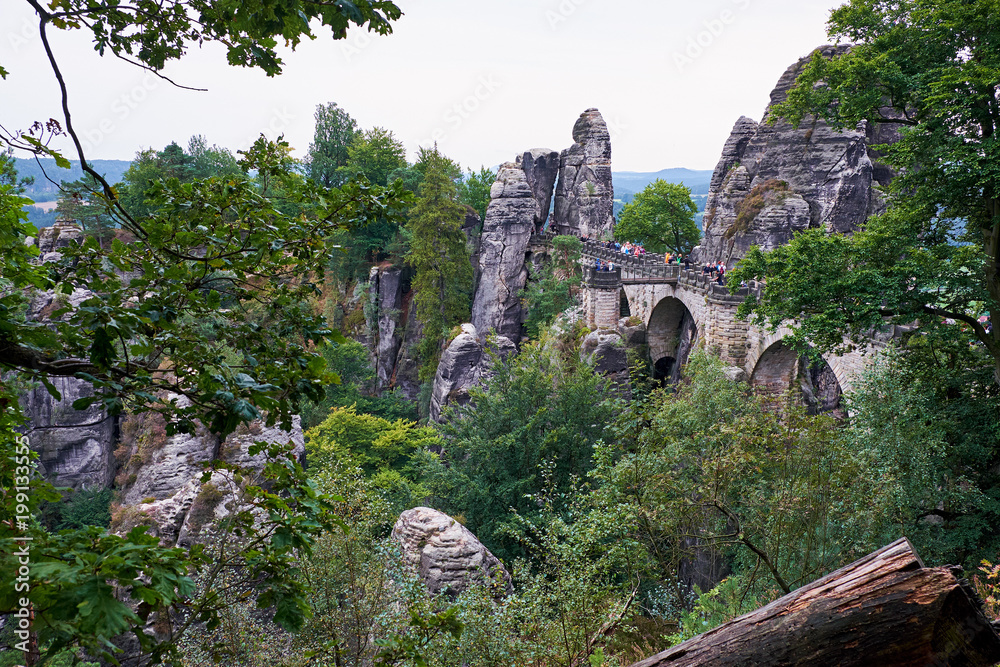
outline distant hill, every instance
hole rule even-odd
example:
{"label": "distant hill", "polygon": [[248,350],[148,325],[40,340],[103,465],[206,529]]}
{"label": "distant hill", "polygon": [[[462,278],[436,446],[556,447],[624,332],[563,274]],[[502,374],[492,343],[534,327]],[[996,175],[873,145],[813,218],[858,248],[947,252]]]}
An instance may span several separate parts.
{"label": "distant hill", "polygon": [[617,195],[619,188],[624,192],[638,193],[657,178],[670,183],[681,183],[690,188],[693,195],[707,195],[713,170],[693,170],[685,168],[672,168],[654,172],[612,172],[614,188]]}
{"label": "distant hill", "polygon": [[[26,189],[25,195],[36,202],[56,201],[58,194],[57,183],[69,182],[79,179],[84,175],[78,161],[71,161],[72,168],[68,170],[57,167],[53,158],[45,158],[38,161],[18,158],[15,162],[19,177],[34,177],[34,183]],[[93,168],[112,184],[119,182],[131,163],[124,160],[94,160],[89,163]]]}
{"label": "distant hill", "polygon": [[647,185],[660,178],[666,182],[683,184],[691,189],[693,200],[698,207],[699,212],[704,211],[705,204],[713,170],[693,170],[685,168],[672,168],[654,172],[612,172],[615,197],[614,214],[617,216],[623,206],[631,201],[636,193],[641,192]]}

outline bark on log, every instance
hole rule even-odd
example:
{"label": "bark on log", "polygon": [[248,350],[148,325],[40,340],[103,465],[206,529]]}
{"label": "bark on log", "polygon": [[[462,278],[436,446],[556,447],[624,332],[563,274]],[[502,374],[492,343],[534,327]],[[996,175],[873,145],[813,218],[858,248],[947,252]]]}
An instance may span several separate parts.
{"label": "bark on log", "polygon": [[951,568],[926,568],[908,540],[904,538],[767,605],[640,662],[631,667],[734,666],[848,665],[897,666],[947,666],[990,667],[1000,662],[1000,639],[983,613],[974,593],[961,583]]}

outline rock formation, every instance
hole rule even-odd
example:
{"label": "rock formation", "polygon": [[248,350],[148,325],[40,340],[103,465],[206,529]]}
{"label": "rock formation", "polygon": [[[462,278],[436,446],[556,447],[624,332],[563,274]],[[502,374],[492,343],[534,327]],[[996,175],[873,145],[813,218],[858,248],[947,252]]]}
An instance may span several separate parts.
{"label": "rock formation", "polygon": [[29,418],[27,433],[31,448],[39,453],[40,472],[57,487],[71,487],[75,489],[108,488],[114,479],[115,461],[113,456],[116,421],[96,403],[84,410],[76,410],[71,406],[75,400],[92,395],[92,386],[88,383],[74,378],[54,377],[49,379],[61,395],[61,400],[55,400],[42,385],[34,387],[22,399],[24,411]]}
{"label": "rock formation", "polygon": [[[72,407],[73,401],[93,395],[92,385],[72,377],[50,377],[49,381],[60,394],[60,401],[51,395],[44,386],[38,385],[29,390],[20,400],[28,421],[26,432],[31,448],[40,454],[40,471],[55,486],[77,489],[105,488],[110,486],[115,476],[114,444],[117,428],[117,418],[108,415],[97,403],[84,410],[77,410]],[[63,249],[82,240],[83,232],[78,224],[61,218],[53,226],[41,229],[36,241],[40,254],[38,260],[43,263],[60,260]],[[34,293],[29,304],[28,318],[35,321],[45,321],[64,306],[76,307],[94,295],[91,291],[77,289],[68,295],[49,291]]]}
{"label": "rock formation", "polygon": [[75,222],[61,217],[52,226],[40,229],[37,243],[40,253],[39,257],[42,262],[56,261],[60,256],[59,251],[71,244],[81,242],[83,235],[83,229]]}
{"label": "rock formation", "polygon": [[487,379],[495,356],[505,358],[516,351],[514,343],[504,336],[491,336],[485,343],[481,341],[475,328],[470,323],[462,324],[461,332],[446,348],[438,365],[433,384],[429,415],[432,422],[440,421],[442,409],[448,405],[463,405],[469,402],[469,390]]}
{"label": "rock formation", "polygon": [[187,546],[203,537],[212,524],[234,510],[241,496],[241,483],[228,471],[214,473],[208,482],[202,483],[203,463],[217,459],[257,472],[263,469],[267,456],[266,451],[251,457],[248,450],[255,442],[292,443],[295,457],[304,456],[304,439],[299,418],[294,418],[292,430],[288,432],[256,422],[241,427],[223,442],[204,430],[191,434],[163,435],[156,415],[147,414],[132,418],[122,428],[128,436],[124,445],[129,461],[124,472],[122,495],[124,509],[113,527],[121,532],[137,524],[149,525],[151,534],[158,536],[164,544]]}
{"label": "rock formation", "polygon": [[375,359],[376,383],[376,390],[380,392],[388,388],[395,368],[402,339],[401,313],[403,296],[402,269],[395,267],[372,267],[369,276],[369,297],[371,304],[371,310],[375,315],[375,320],[371,325],[371,329],[375,335],[371,345]]}
{"label": "rock formation", "polygon": [[541,232],[548,218],[552,202],[554,188],[560,169],[561,162],[559,153],[548,149],[538,148],[527,151],[516,159],[524,171],[526,179],[538,206],[534,216],[535,232]]}
{"label": "rock formation", "polygon": [[558,184],[555,193],[555,204],[552,223],[554,231],[583,235],[596,238],[612,232],[614,224],[610,134],[603,118],[597,109],[591,108],[586,110],[575,123],[573,130],[574,145],[561,152]]}
{"label": "rock formation", "polygon": [[503,163],[491,190],[491,199],[483,226],[480,244],[480,277],[472,308],[471,321],[482,341],[491,332],[507,337],[516,343],[520,341],[522,326],[521,292],[525,286],[528,274],[525,263],[530,238],[536,227],[536,222],[541,215],[539,199],[544,197],[533,192],[524,168],[523,157],[519,161]]}
{"label": "rock formation", "polygon": [[[839,133],[820,119],[807,117],[797,129],[784,121],[770,123],[773,105],[784,101],[797,76],[808,61],[807,57],[790,66],[781,77],[771,94],[770,103],[760,124],[742,116],[736,123],[713,174],[706,206],[703,243],[694,257],[697,262],[723,261],[730,267],[754,245],[772,249],[789,241],[796,231],[818,226],[834,232],[852,232],[870,215],[881,210],[883,205],[876,188],[892,177],[890,171],[879,164],[870,144],[891,141],[891,136],[875,136],[866,124]],[[849,47],[822,46],[819,50],[825,57],[832,57]]]}
{"label": "rock formation", "polygon": [[511,578],[501,562],[466,528],[444,513],[425,507],[418,507],[403,512],[393,527],[392,538],[400,544],[404,561],[416,570],[432,595],[444,594],[456,596],[473,584],[492,583],[498,586],[497,597],[512,592]]}

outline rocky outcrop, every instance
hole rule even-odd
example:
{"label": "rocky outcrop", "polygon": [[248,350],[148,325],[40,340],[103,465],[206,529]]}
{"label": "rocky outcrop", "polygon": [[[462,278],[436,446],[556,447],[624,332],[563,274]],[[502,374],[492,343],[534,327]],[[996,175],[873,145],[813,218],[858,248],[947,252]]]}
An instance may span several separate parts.
{"label": "rocky outcrop", "polygon": [[522,330],[522,313],[521,292],[525,286],[528,274],[525,263],[530,237],[535,228],[535,222],[540,214],[539,204],[520,162],[504,162],[491,189],[491,199],[483,226],[480,247],[480,278],[472,306],[471,321],[482,341],[491,332],[504,336],[516,343],[520,341]]}
{"label": "rocky outcrop", "polygon": [[598,238],[611,233],[614,227],[613,206],[614,195],[612,182],[610,133],[603,118],[597,109],[591,108],[586,110],[575,123],[573,130],[574,145],[561,152],[559,178],[555,193],[555,203],[552,222],[554,231]]}
{"label": "rocky outcrop", "polygon": [[[150,526],[150,533],[159,537],[164,544],[186,546],[208,537],[215,523],[230,513],[245,508],[242,493],[243,480],[230,471],[214,471],[209,481],[203,483],[204,463],[217,459],[243,468],[251,474],[260,472],[268,459],[265,451],[251,457],[248,449],[256,442],[275,444],[292,443],[294,456],[301,458],[304,454],[304,439],[299,418],[295,416],[291,431],[283,431],[278,426],[269,427],[258,421],[242,426],[222,443],[214,436],[202,429],[193,434],[178,434],[161,441],[140,437],[131,456],[142,460],[138,469],[125,483],[122,491],[123,509],[114,528],[124,532],[137,523]],[[148,429],[155,424],[155,417],[145,423]]]}
{"label": "rocky outcrop", "polygon": [[57,220],[52,226],[40,229],[37,244],[40,252],[39,259],[43,262],[55,261],[61,257],[60,251],[72,244],[79,243],[83,240],[83,230],[76,222],[62,218]]}
{"label": "rocky outcrop", "polygon": [[454,597],[473,585],[486,583],[496,586],[495,597],[512,593],[511,578],[501,562],[467,529],[448,515],[428,507],[418,507],[403,512],[393,527],[391,536],[401,547],[404,561],[418,572],[431,595],[443,594]]}
{"label": "rocky outcrop", "polygon": [[80,411],[72,407],[73,401],[93,395],[92,385],[76,378],[54,377],[49,380],[61,395],[61,400],[57,400],[41,385],[35,387],[22,397],[23,409],[29,420],[26,432],[31,448],[39,454],[40,471],[46,479],[58,487],[70,487],[76,489],[108,488],[115,477],[114,444],[117,421],[96,404]]}
{"label": "rocky outcrop", "polygon": [[453,339],[443,353],[434,378],[430,407],[430,420],[434,422],[440,421],[443,408],[449,405],[466,405],[469,401],[469,390],[488,379],[495,357],[505,358],[516,351],[514,343],[504,336],[491,336],[485,343],[481,341],[475,328],[467,323],[462,325],[460,334]]}
{"label": "rocky outcrop", "polygon": [[[28,421],[25,431],[32,449],[39,453],[40,472],[56,486],[78,489],[108,488],[115,476],[114,442],[117,429],[117,418],[108,415],[97,403],[83,410],[73,408],[74,401],[94,395],[91,384],[72,377],[50,377],[49,381],[59,394],[59,400],[39,383],[22,396],[21,404]],[[36,240],[40,254],[38,262],[57,262],[66,247],[81,242],[83,235],[82,229],[74,222],[62,219],[50,227],[41,229]],[[37,322],[48,321],[64,307],[78,308],[84,301],[93,297],[95,293],[82,289],[75,289],[70,295],[49,291],[33,293],[28,308],[27,318]]]}
{"label": "rocky outcrop", "polygon": [[402,342],[402,329],[400,322],[403,297],[402,269],[395,267],[372,267],[369,276],[369,298],[371,302],[370,312],[374,313],[375,321],[370,324],[370,329],[375,335],[372,345],[375,360],[376,382],[376,390],[380,392],[388,388],[396,365],[398,353]]}
{"label": "rocky outcrop", "polygon": [[[769,105],[759,125],[744,117],[739,119],[733,129],[714,172],[706,205],[703,242],[694,259],[700,262],[724,261],[730,268],[754,244],[768,250],[788,242],[796,231],[813,227],[821,227],[832,232],[852,232],[870,216],[884,207],[876,188],[891,178],[889,170],[879,164],[870,144],[892,140],[890,133],[877,135],[865,124],[839,132],[818,118],[806,117],[797,129],[782,119],[772,123],[772,106],[784,101],[797,76],[808,61],[808,57],[800,60],[785,71],[772,92]],[[819,50],[825,57],[833,57],[849,47],[822,46]]]}
{"label": "rocky outcrop", "polygon": [[595,371],[602,374],[618,374],[624,371],[627,376],[628,364],[626,350],[623,339],[615,330],[599,330],[587,334],[581,344],[580,351],[581,359],[593,363]]}

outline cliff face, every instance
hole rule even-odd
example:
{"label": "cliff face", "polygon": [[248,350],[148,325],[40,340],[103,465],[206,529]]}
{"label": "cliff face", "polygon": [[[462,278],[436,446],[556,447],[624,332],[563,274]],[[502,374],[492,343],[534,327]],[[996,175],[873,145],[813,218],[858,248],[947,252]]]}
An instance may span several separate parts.
{"label": "cliff face", "polygon": [[[695,258],[699,262],[722,261],[731,267],[754,244],[768,250],[788,242],[794,233],[807,228],[820,227],[833,232],[849,232],[855,230],[871,215],[884,209],[876,187],[892,178],[889,170],[879,164],[869,145],[892,140],[890,136],[874,136],[866,125],[838,132],[820,119],[806,118],[797,129],[782,119],[772,123],[772,106],[784,101],[796,78],[808,61],[808,56],[789,67],[780,78],[770,97],[771,101],[760,124],[742,116],[735,124],[714,172],[706,205],[703,242]],[[826,58],[842,53],[847,47],[822,46],[818,49]]]}

